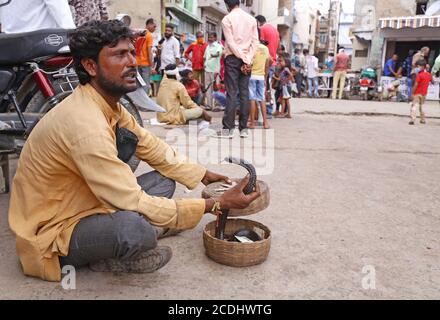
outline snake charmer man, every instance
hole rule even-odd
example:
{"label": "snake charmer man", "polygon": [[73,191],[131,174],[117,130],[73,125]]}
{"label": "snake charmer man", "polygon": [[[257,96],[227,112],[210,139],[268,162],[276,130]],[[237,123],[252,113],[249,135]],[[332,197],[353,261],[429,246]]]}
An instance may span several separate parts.
{"label": "snake charmer man", "polygon": [[[16,248],[25,274],[51,281],[61,281],[61,266],[69,265],[79,268],[88,265],[91,270],[101,272],[126,272],[141,273],[152,272],[164,266],[171,258],[172,253],[169,247],[157,246],[157,238],[174,234],[178,230],[192,229],[199,223],[203,215],[218,209],[245,208],[260,195],[258,187],[251,195],[244,195],[243,190],[250,178],[246,178],[218,199],[189,199],[171,200],[177,181],[192,190],[200,183],[207,185],[219,181],[230,182],[228,177],[210,172],[200,165],[191,163],[164,142],[139,125],[131,115],[118,102],[123,95],[136,89],[136,60],[132,32],[118,20],[89,22],[78,28],[70,37],[70,45],[75,67],[80,83],[73,93],[45,116],[37,125],[30,135],[22,151],[12,189],[9,212],[9,224],[16,236]],[[128,130],[138,138],[133,148],[138,158],[146,162],[155,170],[136,178],[129,166],[118,157],[117,128]]]}

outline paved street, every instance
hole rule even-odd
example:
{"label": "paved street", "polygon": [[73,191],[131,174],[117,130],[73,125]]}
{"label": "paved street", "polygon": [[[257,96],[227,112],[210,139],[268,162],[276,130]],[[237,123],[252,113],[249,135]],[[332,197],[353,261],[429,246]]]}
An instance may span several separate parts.
{"label": "paved street", "polygon": [[[429,118],[427,125],[408,126],[409,104],[301,99],[292,101],[294,112],[294,120],[279,119],[270,122],[275,131],[275,167],[273,173],[260,178],[268,183],[271,189],[271,205],[267,210],[249,218],[263,223],[271,229],[273,235],[271,252],[267,261],[259,266],[239,269],[222,266],[208,259],[205,255],[202,240],[203,226],[214,218],[206,215],[197,228],[161,242],[173,248],[174,256],[168,265],[156,273],[146,275],[104,274],[94,273],[86,269],[77,271],[76,290],[66,291],[57,283],[51,283],[23,276],[16,256],[14,240],[7,223],[8,195],[0,195],[0,299],[20,298],[45,299],[291,299],[386,299],[440,299],[440,166],[440,107],[438,102],[429,102],[426,111]],[[209,169],[227,174],[232,177],[241,177],[244,173],[241,168],[223,165],[208,165]],[[364,290],[362,269],[370,274],[375,269],[375,290]],[[176,197],[198,197],[202,187],[188,194],[180,185]],[[166,128],[152,127],[153,131],[163,138],[167,133]],[[215,123],[220,124],[220,114],[215,114]],[[149,170],[147,166],[141,166],[138,173]]]}

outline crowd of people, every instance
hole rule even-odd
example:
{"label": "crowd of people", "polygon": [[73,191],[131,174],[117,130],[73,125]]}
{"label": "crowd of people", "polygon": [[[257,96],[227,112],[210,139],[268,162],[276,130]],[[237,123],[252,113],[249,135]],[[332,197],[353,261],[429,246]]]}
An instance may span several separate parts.
{"label": "crowd of people", "polygon": [[419,107],[420,117],[420,122],[425,125],[426,121],[425,113],[423,111],[423,106],[425,102],[429,86],[433,81],[434,76],[440,71],[440,54],[436,59],[434,64],[431,69],[428,59],[430,54],[430,48],[425,46],[418,51],[411,50],[405,60],[402,63],[398,54],[393,54],[391,58],[387,60],[383,68],[383,75],[397,79],[397,81],[392,82],[391,85],[395,88],[399,86],[399,79],[403,77],[407,77],[407,93],[408,99],[411,103],[411,110],[410,114],[411,118],[409,124],[414,126],[417,114],[417,106]]}

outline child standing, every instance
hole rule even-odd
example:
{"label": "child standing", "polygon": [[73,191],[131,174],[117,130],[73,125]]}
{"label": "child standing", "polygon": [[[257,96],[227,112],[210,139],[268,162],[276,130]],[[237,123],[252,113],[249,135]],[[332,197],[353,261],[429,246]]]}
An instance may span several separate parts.
{"label": "child standing", "polygon": [[253,62],[251,77],[249,84],[249,96],[251,103],[251,107],[248,128],[250,129],[254,129],[254,123],[256,116],[258,113],[258,103],[260,106],[263,119],[263,125],[265,129],[270,129],[267,119],[266,104],[265,85],[267,78],[270,66],[272,65],[272,60],[269,51],[268,47],[262,43],[260,43],[257,49],[257,52]]}
{"label": "child standing", "polygon": [[291,71],[291,64],[290,59],[286,59],[283,55],[278,58],[278,62],[279,76],[274,80],[279,80],[279,97],[281,104],[281,112],[274,115],[277,118],[292,118],[291,113],[290,101],[292,92],[291,88],[293,79],[293,75]]}
{"label": "child standing", "polygon": [[415,82],[412,93],[411,114],[411,120],[409,123],[410,125],[414,125],[417,117],[417,111],[416,104],[418,104],[420,112],[421,124],[426,124],[425,114],[423,111],[423,106],[425,102],[428,91],[428,88],[433,79],[432,75],[425,69],[427,64],[425,60],[419,60],[416,64],[416,68],[421,71],[417,75]]}

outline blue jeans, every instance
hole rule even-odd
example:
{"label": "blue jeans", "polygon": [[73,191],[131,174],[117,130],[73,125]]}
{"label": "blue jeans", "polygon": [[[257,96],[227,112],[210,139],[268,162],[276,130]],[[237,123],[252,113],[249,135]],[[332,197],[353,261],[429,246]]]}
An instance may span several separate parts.
{"label": "blue jeans", "polygon": [[412,79],[410,75],[408,78],[407,76],[407,91],[408,101],[411,98],[412,94]]}
{"label": "blue jeans", "polygon": [[310,97],[315,96],[315,97],[319,97],[318,86],[319,86],[318,77],[314,77],[316,78],[307,78],[308,82],[308,92]]}
{"label": "blue jeans", "polygon": [[257,80],[251,79],[249,82],[249,99],[252,101],[262,102],[265,101],[265,85],[264,80]]}
{"label": "blue jeans", "polygon": [[222,107],[226,107],[227,103],[227,101],[226,94],[219,91],[215,91],[214,93],[213,91],[213,97]]}

